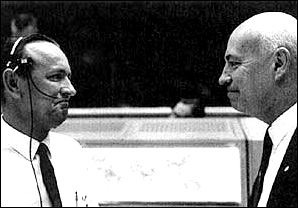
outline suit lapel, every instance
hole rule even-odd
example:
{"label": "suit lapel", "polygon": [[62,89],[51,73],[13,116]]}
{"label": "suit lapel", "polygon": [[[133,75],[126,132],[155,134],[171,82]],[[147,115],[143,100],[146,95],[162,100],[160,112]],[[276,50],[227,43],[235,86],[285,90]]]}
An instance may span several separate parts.
{"label": "suit lapel", "polygon": [[283,206],[292,205],[292,203],[297,203],[297,147],[297,128],[292,137],[283,160],[279,169],[272,188],[267,205],[268,206]]}

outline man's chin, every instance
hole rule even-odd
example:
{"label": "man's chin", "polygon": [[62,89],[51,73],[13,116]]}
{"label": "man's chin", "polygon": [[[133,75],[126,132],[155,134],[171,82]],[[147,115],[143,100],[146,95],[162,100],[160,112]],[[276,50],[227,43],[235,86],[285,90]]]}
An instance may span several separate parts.
{"label": "man's chin", "polygon": [[62,120],[55,120],[55,122],[53,122],[52,128],[56,128],[62,124],[66,119]]}
{"label": "man's chin", "polygon": [[52,128],[55,128],[61,125],[67,118],[67,113],[65,114],[60,114],[59,116],[55,116],[55,118],[53,120],[52,124]]}
{"label": "man's chin", "polygon": [[232,102],[234,101],[230,101],[232,107],[236,110],[243,113],[246,113],[244,108],[242,108],[244,107],[240,105],[239,102],[234,102],[236,101]]}

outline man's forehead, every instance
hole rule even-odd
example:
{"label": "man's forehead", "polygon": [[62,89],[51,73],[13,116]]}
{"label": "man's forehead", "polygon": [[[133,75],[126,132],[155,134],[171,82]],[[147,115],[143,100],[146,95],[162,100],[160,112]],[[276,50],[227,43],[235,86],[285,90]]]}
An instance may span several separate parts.
{"label": "man's forehead", "polygon": [[46,41],[40,40],[42,41],[37,41],[31,42],[26,44],[24,48],[28,51],[37,51],[44,52],[42,51],[49,52],[52,50],[58,50],[58,49],[60,50],[58,46],[53,43]]}
{"label": "man's forehead", "polygon": [[227,48],[227,53],[236,54],[256,53],[260,46],[262,40],[260,34],[257,33],[257,32],[250,30],[235,30],[230,37]]}
{"label": "man's forehead", "polygon": [[65,57],[65,55],[59,47],[53,43],[46,41],[34,41],[36,42],[32,42],[25,45],[25,47],[24,47],[27,54],[29,56],[33,58],[48,58],[53,57],[51,58],[58,57]]}

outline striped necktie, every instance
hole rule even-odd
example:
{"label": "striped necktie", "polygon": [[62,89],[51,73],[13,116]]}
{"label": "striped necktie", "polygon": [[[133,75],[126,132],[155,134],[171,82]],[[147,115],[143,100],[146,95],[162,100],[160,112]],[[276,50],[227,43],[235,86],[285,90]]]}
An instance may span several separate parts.
{"label": "striped necktie", "polygon": [[258,174],[254,183],[252,191],[252,195],[250,199],[250,206],[255,207],[257,207],[262,191],[264,178],[268,165],[273,143],[272,142],[267,129],[266,132],[263,144],[263,150],[261,163],[260,168],[258,172]]}
{"label": "striped necktie", "polygon": [[54,169],[48,157],[49,148],[43,143],[40,143],[37,153],[40,157],[40,166],[42,174],[43,181],[44,183],[53,207],[62,207],[62,204],[58,188],[56,178],[54,173]]}

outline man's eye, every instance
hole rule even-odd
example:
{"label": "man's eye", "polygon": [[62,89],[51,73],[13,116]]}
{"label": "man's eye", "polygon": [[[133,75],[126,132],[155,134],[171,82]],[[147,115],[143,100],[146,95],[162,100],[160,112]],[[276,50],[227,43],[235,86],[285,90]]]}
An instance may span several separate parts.
{"label": "man's eye", "polygon": [[55,74],[50,76],[49,75],[49,79],[53,81],[58,81],[62,79],[63,79],[64,75],[62,74]]}
{"label": "man's eye", "polygon": [[228,63],[233,67],[237,66],[241,63],[237,62],[234,62],[232,61]]}

